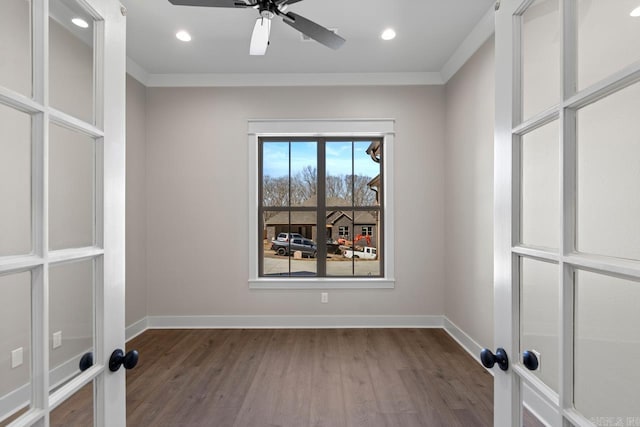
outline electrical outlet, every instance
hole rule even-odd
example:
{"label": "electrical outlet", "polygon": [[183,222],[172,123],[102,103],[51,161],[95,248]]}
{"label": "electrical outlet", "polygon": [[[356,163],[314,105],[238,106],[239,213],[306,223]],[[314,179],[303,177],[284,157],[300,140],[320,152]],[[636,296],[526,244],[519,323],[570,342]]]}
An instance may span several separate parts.
{"label": "electrical outlet", "polygon": [[23,347],[21,347],[16,349],[11,352],[11,366],[12,368],[16,368],[23,364]]}
{"label": "electrical outlet", "polygon": [[53,349],[55,349],[61,347],[62,343],[62,331],[58,331],[53,333]]}
{"label": "electrical outlet", "polygon": [[326,292],[322,292],[321,295],[321,303],[328,303],[328,293]]}

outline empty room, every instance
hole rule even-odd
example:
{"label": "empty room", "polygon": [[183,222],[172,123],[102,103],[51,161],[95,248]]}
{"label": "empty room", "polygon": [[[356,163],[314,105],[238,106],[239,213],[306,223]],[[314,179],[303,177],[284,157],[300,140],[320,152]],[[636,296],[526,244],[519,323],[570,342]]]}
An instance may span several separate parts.
{"label": "empty room", "polygon": [[640,43],[640,0],[1,0],[0,5],[0,426],[197,427],[640,426]]}

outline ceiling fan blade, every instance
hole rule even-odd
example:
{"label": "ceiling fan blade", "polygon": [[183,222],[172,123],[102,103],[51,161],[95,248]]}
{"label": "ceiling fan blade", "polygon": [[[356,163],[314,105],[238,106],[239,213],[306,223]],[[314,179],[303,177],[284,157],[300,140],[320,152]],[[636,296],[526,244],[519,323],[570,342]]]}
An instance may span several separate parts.
{"label": "ceiling fan blade", "polygon": [[306,35],[324,45],[333,49],[339,49],[346,41],[346,40],[324,27],[299,15],[292,12],[289,12],[283,16],[284,22]]}
{"label": "ceiling fan blade", "polygon": [[279,6],[283,6],[296,3],[303,0],[276,0],[276,4]]}
{"label": "ceiling fan blade", "polygon": [[271,24],[271,19],[261,17],[256,20],[251,40],[250,49],[250,55],[265,55],[269,43],[269,39]]}
{"label": "ceiling fan blade", "polygon": [[193,6],[212,7],[235,8],[241,8],[250,7],[251,5],[243,1],[239,0],[169,0],[170,4],[181,6]]}

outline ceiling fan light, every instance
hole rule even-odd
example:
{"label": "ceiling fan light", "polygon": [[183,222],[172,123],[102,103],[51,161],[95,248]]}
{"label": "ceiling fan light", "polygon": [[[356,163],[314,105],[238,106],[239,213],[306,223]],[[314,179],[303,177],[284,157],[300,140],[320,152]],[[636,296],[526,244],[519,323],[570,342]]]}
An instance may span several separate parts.
{"label": "ceiling fan light", "polygon": [[640,17],[640,6],[639,6],[635,8],[630,14],[631,17]]}
{"label": "ceiling fan light", "polygon": [[381,38],[386,41],[388,41],[393,39],[396,37],[396,33],[393,29],[389,28],[387,29],[385,29],[381,35]]}
{"label": "ceiling fan light", "polygon": [[265,55],[268,46],[271,24],[271,20],[263,17],[261,17],[256,20],[251,40],[250,49],[250,55]]}
{"label": "ceiling fan light", "polygon": [[191,36],[187,31],[181,30],[176,33],[176,38],[181,41],[186,42],[192,41],[191,40]]}

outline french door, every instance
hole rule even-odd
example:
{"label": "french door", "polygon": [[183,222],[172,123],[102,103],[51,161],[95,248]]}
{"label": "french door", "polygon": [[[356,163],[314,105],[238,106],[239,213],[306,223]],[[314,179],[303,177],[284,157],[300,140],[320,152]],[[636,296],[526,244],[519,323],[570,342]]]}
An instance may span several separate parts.
{"label": "french door", "polygon": [[506,370],[495,369],[495,426],[563,425],[640,426],[640,198],[640,17],[639,0],[501,0],[496,16],[495,236],[495,345],[504,348],[510,363]]}
{"label": "french door", "polygon": [[0,425],[23,426],[75,425],[125,426],[125,386],[123,370],[113,373],[107,368],[111,352],[124,346],[124,288],[125,24],[124,11],[117,0],[1,0],[0,9]]}

